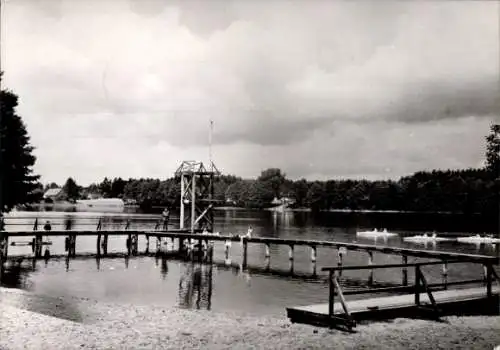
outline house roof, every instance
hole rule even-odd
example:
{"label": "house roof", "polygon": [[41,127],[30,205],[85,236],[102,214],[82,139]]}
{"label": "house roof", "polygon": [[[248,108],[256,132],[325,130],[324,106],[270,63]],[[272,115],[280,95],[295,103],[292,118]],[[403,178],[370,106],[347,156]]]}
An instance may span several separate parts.
{"label": "house roof", "polygon": [[44,197],[51,197],[56,196],[61,192],[62,188],[50,188],[52,189],[48,189],[44,194]]}

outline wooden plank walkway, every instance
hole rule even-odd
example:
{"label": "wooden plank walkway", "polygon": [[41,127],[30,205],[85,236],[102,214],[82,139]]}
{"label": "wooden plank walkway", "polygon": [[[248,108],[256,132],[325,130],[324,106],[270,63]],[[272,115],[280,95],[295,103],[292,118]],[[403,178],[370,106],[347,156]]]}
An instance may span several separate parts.
{"label": "wooden plank walkway", "polygon": [[[406,294],[384,297],[376,297],[367,299],[353,300],[347,300],[347,307],[352,316],[355,321],[402,317],[411,317],[418,313],[418,308],[415,304],[415,294]],[[436,291],[432,293],[439,308],[445,314],[462,314],[467,312],[467,309],[471,308],[478,312],[485,312],[476,308],[482,305],[495,314],[498,314],[498,299],[500,287],[493,287],[493,297],[488,300],[485,286],[465,289],[455,289]],[[292,307],[286,308],[288,316],[292,322],[311,324],[326,326],[330,325],[328,314],[329,304],[326,303]],[[340,302],[334,302],[334,316],[341,316],[345,313]],[[427,293],[420,293],[420,304],[427,307],[431,306]]]}

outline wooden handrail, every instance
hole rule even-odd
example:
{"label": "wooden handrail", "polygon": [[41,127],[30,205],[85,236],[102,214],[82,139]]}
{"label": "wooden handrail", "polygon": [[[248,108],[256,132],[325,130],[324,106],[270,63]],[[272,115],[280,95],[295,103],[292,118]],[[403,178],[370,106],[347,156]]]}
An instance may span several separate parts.
{"label": "wooden handrail", "polygon": [[498,260],[498,258],[492,257],[490,258],[484,258],[484,260],[470,259],[459,260],[457,259],[435,261],[401,264],[388,264],[366,265],[337,266],[333,267],[324,267],[320,269],[323,271],[334,271],[357,270],[370,270],[375,269],[394,268],[413,267],[420,266],[437,265],[457,263],[465,263],[488,264],[492,262],[492,260]]}

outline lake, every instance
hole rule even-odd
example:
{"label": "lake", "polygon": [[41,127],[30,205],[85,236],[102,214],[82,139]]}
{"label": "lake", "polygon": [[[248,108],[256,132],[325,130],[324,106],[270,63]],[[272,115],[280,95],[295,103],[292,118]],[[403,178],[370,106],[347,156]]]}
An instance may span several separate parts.
{"label": "lake", "polygon": [[[244,312],[254,314],[284,314],[286,307],[324,302],[328,301],[328,286],[324,275],[319,271],[322,266],[336,266],[337,252],[330,248],[318,248],[317,265],[318,275],[314,276],[309,247],[296,247],[292,272],[287,247],[271,246],[270,270],[265,269],[265,245],[248,244],[248,269],[241,270],[241,244],[233,242],[230,251],[231,262],[224,260],[224,242],[215,242],[214,265],[204,265],[172,259],[164,260],[146,256],[95,259],[91,257],[71,259],[67,265],[65,258],[37,261],[35,266],[29,258],[19,264],[12,261],[8,263],[0,283],[2,287],[28,290],[43,298],[69,297],[94,299],[100,301],[120,302],[197,309]],[[386,216],[374,218],[372,214],[349,215],[336,213],[276,212],[243,210],[216,210],[215,215],[215,230],[227,234],[244,234],[251,225],[255,236],[341,241],[479,254],[496,256],[496,245],[479,245],[450,242],[422,245],[402,241],[402,237],[424,233],[421,229],[423,219],[402,220],[400,214],[392,214],[395,219]],[[153,230],[160,216],[156,214],[145,214],[34,212],[12,212],[6,216],[6,230],[11,231],[32,230],[34,219],[38,217],[40,230],[47,219],[51,221],[52,230],[63,230],[68,219],[72,221],[72,230],[94,230],[100,218],[104,229],[123,229],[129,219],[131,229]],[[450,264],[448,281],[482,276],[482,267],[462,264]],[[357,229],[370,230],[386,228],[400,235],[384,240],[356,238]],[[342,274],[342,283],[348,287],[365,286],[369,272],[348,271]],[[441,221],[435,218],[432,227],[439,227],[438,235],[451,237],[469,235],[472,231],[458,231],[451,223],[446,230],[446,217]],[[401,270],[378,270],[374,273],[375,281],[384,284],[400,283]],[[76,253],[95,253],[96,237],[77,237]],[[125,236],[109,236],[108,252],[126,252]],[[366,253],[349,251],[343,265],[366,264],[368,257]],[[441,267],[430,267],[423,270],[430,282],[442,282]],[[374,253],[374,263],[401,263],[401,257]],[[64,237],[52,237],[51,254],[64,254]],[[9,246],[9,255],[31,254],[31,247]],[[139,237],[139,251],[146,251],[146,239]],[[178,216],[171,216],[172,226],[178,226]],[[150,239],[150,249],[154,251],[156,244],[155,239]],[[17,238],[15,242],[28,241],[28,238]],[[22,295],[15,302],[23,305]],[[414,274],[409,271],[410,284]],[[409,257],[409,262],[417,260]],[[38,307],[30,304],[31,309]]]}

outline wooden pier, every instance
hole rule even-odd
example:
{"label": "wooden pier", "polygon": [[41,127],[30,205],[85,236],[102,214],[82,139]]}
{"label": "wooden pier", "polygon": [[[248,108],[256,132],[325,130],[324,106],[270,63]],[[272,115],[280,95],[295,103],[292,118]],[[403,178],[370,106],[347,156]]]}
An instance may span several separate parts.
{"label": "wooden pier", "polygon": [[[388,319],[402,317],[421,317],[439,320],[441,316],[450,315],[500,315],[500,279],[494,269],[491,261],[482,261],[486,268],[486,275],[484,279],[450,282],[429,285],[422,271],[422,266],[442,264],[442,262],[435,261],[425,263],[335,267],[328,267],[321,269],[329,272],[329,303],[304,306],[287,307],[287,314],[291,322],[308,324],[335,328],[340,327],[350,331],[359,321]],[[397,286],[385,288],[354,290],[344,292],[336,273],[345,270],[358,270],[392,268],[410,268],[415,267],[415,284],[411,286]],[[406,294],[381,297],[373,297],[359,300],[347,300],[345,295],[382,293],[383,292],[406,292]],[[460,289],[448,289],[451,285],[481,284],[485,286]],[[482,263],[477,260],[458,260],[450,263]],[[340,301],[335,302],[335,295]],[[495,281],[499,285],[494,286]]]}

